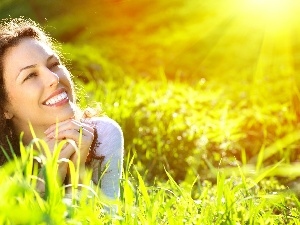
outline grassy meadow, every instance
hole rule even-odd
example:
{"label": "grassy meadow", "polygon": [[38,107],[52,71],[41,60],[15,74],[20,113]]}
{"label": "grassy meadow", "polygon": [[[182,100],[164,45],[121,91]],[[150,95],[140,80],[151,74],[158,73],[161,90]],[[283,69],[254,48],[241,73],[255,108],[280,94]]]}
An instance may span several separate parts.
{"label": "grassy meadow", "polygon": [[[33,160],[37,156],[30,146],[22,146],[22,159],[13,159],[0,169],[1,202],[0,207],[0,224],[211,224],[298,224],[300,217],[299,187],[300,167],[299,149],[300,141],[299,119],[300,115],[299,73],[300,69],[300,28],[297,16],[300,11],[300,4],[293,0],[245,0],[173,1],[127,0],[89,0],[84,3],[78,0],[60,1],[39,1],[7,0],[0,3],[0,18],[22,16],[33,18],[45,26],[47,31],[59,41],[65,60],[73,75],[77,86],[79,104],[84,107],[100,102],[105,114],[116,120],[123,129],[125,141],[125,157],[120,201],[111,203],[89,185],[88,180],[83,185],[80,198],[67,202],[63,198],[64,188],[59,186],[54,176],[57,166],[55,156],[44,159],[47,190],[46,196],[40,197],[35,190],[36,170]],[[106,212],[110,205],[117,206],[117,212],[112,215]],[[76,171],[74,171],[74,187],[76,187]]]}

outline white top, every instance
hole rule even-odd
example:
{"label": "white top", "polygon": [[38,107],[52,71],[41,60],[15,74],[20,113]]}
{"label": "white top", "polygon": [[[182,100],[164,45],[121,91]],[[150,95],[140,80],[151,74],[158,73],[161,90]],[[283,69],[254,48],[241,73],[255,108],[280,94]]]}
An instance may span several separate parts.
{"label": "white top", "polygon": [[102,116],[104,117],[95,117],[86,119],[94,124],[98,135],[98,138],[97,142],[101,144],[96,147],[96,156],[104,156],[104,159],[101,163],[100,160],[94,159],[92,160],[91,164],[93,172],[92,175],[92,179],[95,184],[101,183],[99,185],[103,194],[110,198],[115,199],[119,198],[120,194],[120,182],[122,170],[124,146],[124,142],[123,133],[119,125],[113,120],[108,117]]}

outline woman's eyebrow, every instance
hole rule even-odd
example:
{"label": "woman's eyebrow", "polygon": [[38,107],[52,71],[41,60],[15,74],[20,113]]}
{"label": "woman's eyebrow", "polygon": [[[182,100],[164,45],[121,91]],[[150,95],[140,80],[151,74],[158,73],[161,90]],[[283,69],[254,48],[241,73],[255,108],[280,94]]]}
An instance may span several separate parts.
{"label": "woman's eyebrow", "polygon": [[16,80],[17,80],[21,73],[23,71],[27,69],[33,68],[37,66],[37,64],[31,64],[33,65],[29,65],[24,67],[20,69],[18,74],[16,78]]}
{"label": "woman's eyebrow", "polygon": [[47,62],[54,58],[55,59],[59,60],[59,58],[54,54],[50,56],[49,56],[47,60]]}
{"label": "woman's eyebrow", "polygon": [[20,69],[19,74],[24,70],[32,68],[36,66],[38,64],[34,64],[32,65],[26,66]]}

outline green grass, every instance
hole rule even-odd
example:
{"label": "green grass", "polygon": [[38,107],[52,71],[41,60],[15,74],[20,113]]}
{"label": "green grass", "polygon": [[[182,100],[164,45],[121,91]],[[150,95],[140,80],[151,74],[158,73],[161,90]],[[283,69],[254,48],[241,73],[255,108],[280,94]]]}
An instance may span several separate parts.
{"label": "green grass", "polygon": [[[78,201],[74,199],[71,204],[66,204],[62,198],[64,191],[55,178],[57,167],[55,156],[44,161],[48,188],[47,196],[41,197],[35,192],[36,172],[33,162],[34,153],[30,147],[22,147],[22,159],[15,159],[0,169],[1,177],[0,187],[3,203],[0,209],[0,221],[5,224],[162,224],[296,224],[300,217],[299,210],[300,204],[294,187],[289,188],[285,183],[299,176],[299,165],[292,161],[294,145],[298,139],[298,133],[294,129],[295,114],[288,110],[278,112],[282,105],[288,108],[292,107],[288,97],[284,102],[274,101],[265,102],[264,106],[246,107],[247,103],[234,105],[228,100],[235,96],[212,83],[199,82],[193,86],[178,82],[141,80],[137,81],[130,78],[124,78],[121,86],[112,80],[81,85],[88,92],[79,92],[82,107],[90,104],[90,98],[100,101],[106,114],[118,121],[123,129],[126,141],[124,171],[121,186],[121,199],[117,202],[118,212],[112,216],[102,211],[108,203],[99,193],[89,199],[87,190]],[[251,157],[247,136],[244,133],[246,125],[253,126],[251,143],[252,151],[258,151]],[[23,217],[10,213],[16,210],[29,213]],[[253,110],[259,114],[253,119]],[[252,100],[245,98],[245,103]],[[282,120],[277,114],[282,113]],[[89,186],[88,180],[84,185]],[[256,120],[261,119],[264,123]],[[240,114],[242,108],[244,113]],[[202,97],[198,97],[200,92]]]}
{"label": "green grass", "polygon": [[[265,167],[273,165],[280,161],[285,168],[298,160],[298,152],[297,148],[299,141],[297,112],[293,100],[296,94],[291,83],[283,81],[277,86],[273,83],[263,86],[268,92],[253,94],[253,85],[245,86],[239,91],[240,86],[232,81],[230,87],[220,86],[213,81],[202,80],[192,85],[176,81],[161,80],[155,81],[144,79],[138,80],[124,77],[120,83],[116,82],[112,79],[105,82],[90,83],[83,86],[88,94],[81,96],[81,103],[86,106],[91,98],[102,103],[104,111],[118,122],[124,130],[125,135],[126,151],[134,151],[137,155],[137,166],[149,180],[165,178],[164,166],[177,182],[187,179],[186,174],[199,174],[203,179],[216,177],[216,172],[219,167],[227,167],[230,172],[238,165],[246,169],[252,166],[257,172]],[[294,178],[300,175],[296,171],[289,175]],[[291,87],[283,92],[283,87]],[[244,173],[251,174],[251,168],[250,171]],[[270,175],[276,175],[275,171]]]}
{"label": "green grass", "polygon": [[182,182],[178,185],[167,171],[165,171],[168,178],[165,182],[158,182],[150,187],[145,183],[133,162],[134,157],[127,156],[121,187],[122,193],[120,199],[117,203],[118,209],[114,216],[104,211],[104,206],[109,204],[99,193],[90,198],[90,191],[83,186],[80,198],[67,202],[62,199],[64,188],[60,186],[54,175],[57,170],[57,164],[55,158],[49,158],[44,162],[46,173],[45,185],[52,189],[44,197],[40,197],[35,190],[37,174],[33,166],[34,152],[30,147],[23,149],[21,159],[14,159],[0,169],[1,177],[0,186],[1,190],[0,219],[1,224],[175,224],[296,224],[299,219],[299,201],[297,197],[274,179],[258,183],[253,179],[245,177],[242,172],[237,176],[226,177],[221,170],[217,175],[216,184],[206,181],[202,181],[198,178],[192,183]]}

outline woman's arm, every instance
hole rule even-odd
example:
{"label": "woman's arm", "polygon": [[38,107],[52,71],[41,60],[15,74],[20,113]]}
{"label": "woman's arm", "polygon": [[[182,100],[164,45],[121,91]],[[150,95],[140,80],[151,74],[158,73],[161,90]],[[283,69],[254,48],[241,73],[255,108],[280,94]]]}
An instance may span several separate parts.
{"label": "woman's arm", "polygon": [[99,185],[103,194],[110,198],[115,199],[119,198],[120,192],[120,181],[122,173],[123,162],[124,142],[123,133],[119,125],[113,120],[107,117],[97,117],[89,119],[95,126],[98,138],[97,142],[98,142],[95,153],[98,157],[103,156],[103,161],[99,160],[93,159],[91,164],[93,171],[92,178],[94,183]]}

